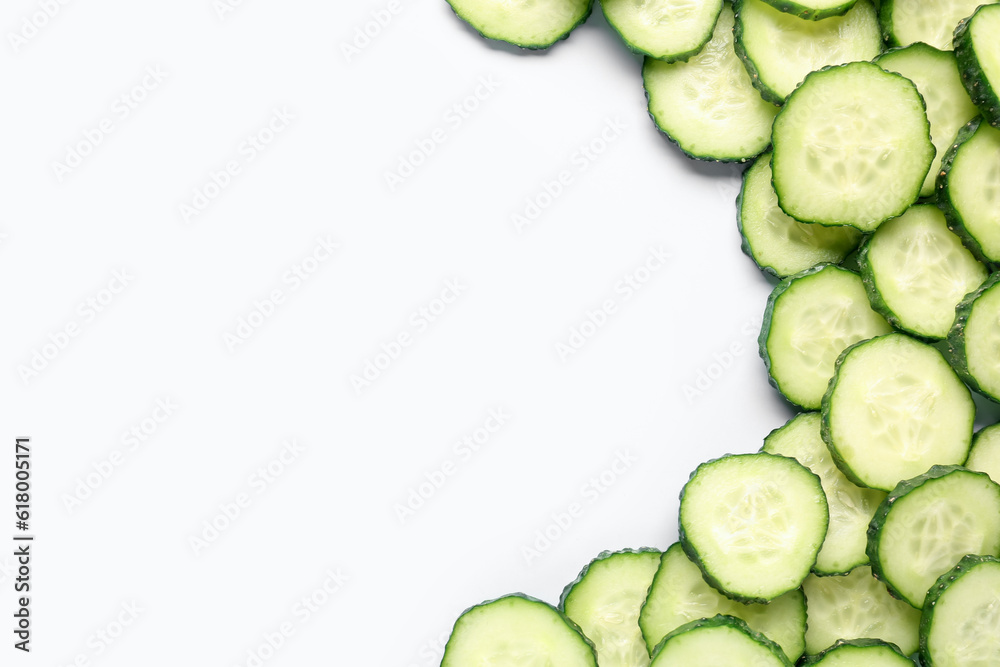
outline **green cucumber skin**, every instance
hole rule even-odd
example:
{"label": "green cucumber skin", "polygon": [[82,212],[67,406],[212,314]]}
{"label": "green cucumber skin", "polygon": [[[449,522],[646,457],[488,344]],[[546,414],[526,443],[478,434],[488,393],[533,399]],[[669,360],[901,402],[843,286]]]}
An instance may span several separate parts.
{"label": "green cucumber skin", "polygon": [[840,5],[823,10],[817,10],[789,0],[765,0],[763,1],[782,12],[791,14],[806,20],[820,20],[837,16],[841,16],[845,14],[856,4],[857,0],[848,0]]}
{"label": "green cucumber skin", "polygon": [[[736,54],[746,69],[753,85],[760,93],[764,100],[779,106],[784,104],[785,98],[766,85],[760,78],[756,64],[749,56],[743,44],[744,25],[741,17],[744,0],[736,0],[734,4],[735,21],[734,28],[734,47]],[[770,4],[775,4],[769,0],[764,0]]]}
{"label": "green cucumber skin", "polygon": [[[771,266],[763,266],[756,259],[751,246],[749,240],[744,232],[742,211],[748,173],[753,165],[751,162],[743,171],[741,177],[741,187],[736,199],[737,224],[737,228],[741,238],[741,250],[748,257],[765,273],[780,280],[786,277],[782,275]],[[751,78],[755,80],[756,86],[756,76],[751,73]],[[738,30],[739,23],[737,15],[737,21],[736,25]],[[737,52],[739,52],[739,46],[737,46]]]}
{"label": "green cucumber skin", "polygon": [[973,15],[962,20],[956,29],[954,36],[954,49],[962,81],[972,100],[980,110],[984,117],[991,126],[1000,129],[1000,95],[991,85],[984,74],[974,51],[969,26],[977,15],[991,5],[982,5]]}
{"label": "green cucumber skin", "polygon": [[952,584],[979,565],[985,563],[1000,563],[1000,559],[991,556],[965,555],[954,568],[941,576],[928,592],[924,607],[922,611],[919,632],[919,644],[918,655],[922,665],[932,665],[927,642],[937,601],[948,588]]}
{"label": "green cucumber skin", "polygon": [[894,34],[894,28],[892,18],[893,0],[881,0],[878,9],[879,22],[881,27],[884,41],[889,48],[905,46],[898,41]]}
{"label": "green cucumber skin", "polygon": [[861,278],[873,310],[886,319],[891,326],[906,333],[915,338],[924,342],[933,343],[935,340],[909,330],[902,326],[899,316],[892,310],[884,300],[877,287],[874,272],[868,260],[868,253],[874,234],[865,237],[858,252],[858,261]]}
{"label": "green cucumber skin", "polygon": [[658,549],[650,547],[642,547],[637,549],[628,548],[616,551],[607,550],[600,553],[585,566],[574,580],[565,586],[561,594],[557,607],[560,612],[565,612],[565,604],[567,599],[572,591],[586,576],[593,565],[617,555],[626,554],[640,554],[653,553],[662,556],[662,552]]}
{"label": "green cucumber skin", "polygon": [[996,403],[1000,403],[1000,396],[994,396],[983,389],[969,371],[965,342],[965,329],[977,298],[1000,283],[1000,271],[991,275],[980,288],[966,296],[956,309],[956,320],[947,337],[947,360],[962,380],[978,393]]}
{"label": "green cucumber skin", "polygon": [[507,43],[527,51],[539,51],[547,49],[551,47],[555,44],[568,38],[571,33],[578,27],[587,21],[592,13],[593,9],[594,0],[590,0],[587,8],[584,14],[579,21],[565,32],[557,37],[552,41],[548,43],[538,44],[522,44],[515,42],[489,36],[485,34],[477,27],[463,17],[458,12],[451,3],[451,0],[446,0],[456,16],[474,30],[483,38],[492,42]]}
{"label": "green cucumber skin", "polygon": [[657,657],[667,642],[676,636],[699,628],[727,626],[737,629],[763,645],[784,665],[792,667],[793,663],[788,660],[783,651],[777,644],[762,634],[754,632],[743,620],[732,616],[717,615],[711,618],[696,620],[683,625],[666,635],[657,646],[651,655],[651,660],[654,664]]}
{"label": "green cucumber skin", "polygon": [[[712,28],[707,33],[703,42],[697,47],[689,51],[676,54],[666,57],[658,56],[650,53],[636,46],[629,41],[615,23],[609,18],[606,20],[621,40],[631,52],[638,55],[655,59],[670,63],[677,62],[685,62],[699,53],[704,46],[712,38],[715,24],[726,3],[722,3],[712,24]],[[603,10],[603,3],[607,0],[599,0]]]}
{"label": "green cucumber skin", "polygon": [[887,647],[899,654],[901,657],[906,658],[897,645],[878,639],[864,639],[839,640],[832,646],[817,654],[804,659],[801,663],[801,667],[808,667],[817,663],[824,659],[828,653],[844,646],[851,646],[860,648],[873,647]]}
{"label": "green cucumber skin", "polygon": [[960,130],[951,146],[943,157],[940,171],[937,178],[937,204],[944,214],[950,230],[959,236],[963,243],[973,254],[976,258],[988,265],[993,264],[996,260],[992,259],[985,254],[981,245],[968,230],[961,215],[950,198],[948,184],[952,167],[958,153],[964,143],[976,134],[983,120],[983,117],[977,117]]}

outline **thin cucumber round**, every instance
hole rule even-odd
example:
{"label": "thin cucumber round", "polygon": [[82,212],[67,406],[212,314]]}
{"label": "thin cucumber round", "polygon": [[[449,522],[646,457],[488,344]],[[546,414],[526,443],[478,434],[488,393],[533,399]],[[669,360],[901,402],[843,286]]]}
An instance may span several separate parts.
{"label": "thin cucumber round", "polygon": [[483,665],[546,665],[552,667],[598,667],[597,658],[593,646],[580,632],[578,627],[563,614],[545,602],[520,594],[513,594],[472,607],[463,613],[456,622],[441,663],[441,667],[467,667]]}
{"label": "thin cucumber round", "polygon": [[780,207],[789,215],[801,221],[830,225],[850,225],[868,233],[887,219],[902,214],[918,197],[935,152],[923,101],[912,81],[870,63],[857,62],[812,72],[789,97],[773,125],[773,180]]}
{"label": "thin cucumber round", "polygon": [[723,5],[723,0],[710,0],[703,2],[693,2],[689,0],[648,0],[640,2],[633,0],[600,0],[604,14],[610,24],[618,33],[626,45],[634,52],[668,62],[683,61],[698,53],[713,35],[714,28]]}
{"label": "thin cucumber round", "polygon": [[638,624],[639,612],[660,562],[661,552],[653,548],[602,553],[584,568],[576,580],[565,588],[560,601],[560,608],[594,644],[601,667],[646,667],[649,663],[649,655]]}
{"label": "thin cucumber round", "polygon": [[843,576],[809,576],[802,585],[807,600],[808,624],[805,637],[807,654],[819,654],[843,638],[867,638],[891,642],[908,655],[918,649],[920,613],[908,604],[890,595],[885,586],[873,576],[870,566],[862,566]]}
{"label": "thin cucumber round", "polygon": [[962,73],[962,80],[970,96],[981,112],[983,116],[992,126],[1000,128],[1000,37],[1000,5],[983,5],[970,17],[962,21],[954,35],[955,54]]}
{"label": "thin cucumber round", "polygon": [[791,14],[797,18],[816,21],[842,15],[849,11],[859,0],[765,0],[769,4],[780,11]]}
{"label": "thin cucumber round", "polygon": [[706,583],[699,568],[687,556],[678,542],[664,552],[639,617],[639,624],[650,654],[665,636],[687,623],[719,614],[740,618],[752,629],[770,638],[780,646],[789,660],[794,663],[803,653],[806,624],[806,612],[805,599],[801,590],[793,590],[766,604],[745,604],[731,600]]}
{"label": "thin cucumber round", "polygon": [[948,352],[951,363],[961,377],[978,392],[995,401],[1000,402],[1000,328],[1000,273],[995,273],[981,288],[970,294],[958,305],[955,324],[948,336],[949,348]]}
{"label": "thin cucumber round", "polygon": [[698,159],[725,162],[745,162],[763,152],[770,142],[772,124],[778,108],[763,100],[755,88],[734,50],[733,41],[734,14],[727,2],[719,16],[712,38],[699,53],[685,62],[670,63],[646,57],[643,68],[643,79],[648,101],[649,112],[659,129],[689,156]]}
{"label": "thin cucumber round", "polygon": [[987,473],[995,481],[1000,483],[1000,424],[994,424],[980,430],[975,434],[969,456],[965,466],[971,470]]}
{"label": "thin cucumber round", "polygon": [[785,279],[773,290],[769,298],[759,340],[760,348],[771,382],[788,401],[807,410],[818,410],[835,370],[836,359],[849,346],[860,341],[891,332],[891,327],[882,317],[872,310],[860,276],[850,271],[830,265],[820,265]]}
{"label": "thin cucumber round", "polygon": [[975,291],[988,277],[987,270],[949,229],[943,213],[934,205],[916,205],[899,217],[886,222],[867,239],[858,256],[862,276],[872,307],[897,328],[926,339],[943,340],[954,324],[956,308],[968,293]]}
{"label": "thin cucumber round", "polygon": [[901,333],[893,333],[854,345],[841,356],[837,363],[837,371],[823,400],[823,437],[840,469],[856,484],[891,492],[900,481],[915,477],[936,464],[962,464],[967,458],[972,436],[975,408],[970,392],[938,350]]}
{"label": "thin cucumber round", "polygon": [[822,67],[875,58],[881,51],[882,43],[876,10],[869,0],[859,0],[846,14],[819,21],[805,21],[792,14],[783,12],[763,0],[736,0],[735,48],[761,95],[769,101],[780,104],[803,80],[807,74]]}
{"label": "thin cucumber round", "polygon": [[928,591],[938,578],[952,568],[965,554],[1000,555],[1000,486],[983,473],[974,472],[959,466],[934,466],[925,474],[900,483],[878,509],[870,527],[868,549],[873,571],[892,593],[917,609],[924,608]]}
{"label": "thin cucumber round", "polygon": [[826,499],[819,477],[793,459],[764,453],[727,456],[701,465],[694,472],[681,493],[679,524],[681,544],[688,555],[699,567],[710,584],[728,596],[742,602],[767,602],[799,587],[813,566],[828,529],[829,513]]}
{"label": "thin cucumber round", "polygon": [[840,641],[822,653],[803,662],[803,667],[913,667],[913,661],[908,658],[894,645],[879,640],[865,639],[856,639],[848,641]]}
{"label": "thin cucumber round", "polygon": [[959,131],[970,121],[978,116],[979,112],[966,93],[955,55],[950,51],[943,51],[922,43],[916,43],[906,47],[894,49],[878,57],[875,62],[884,69],[898,73],[914,82],[926,105],[932,141],[937,151],[920,192],[920,197],[932,197],[935,193],[935,186],[943,157],[954,141]]}
{"label": "thin cucumber round", "polygon": [[824,575],[847,573],[856,567],[869,563],[866,551],[868,526],[877,508],[885,497],[885,492],[860,487],[849,481],[836,466],[821,435],[821,415],[816,412],[800,414],[766,437],[762,451],[794,458],[819,476],[828,502],[830,513],[829,529],[813,570]]}
{"label": "thin cucumber round", "polygon": [[917,42],[922,42],[939,49],[948,50],[952,49],[952,37],[960,21],[973,13],[979,5],[992,3],[997,0],[881,0],[880,15],[885,41],[892,47],[905,46]]}
{"label": "thin cucumber round", "polygon": [[567,37],[574,28],[586,21],[592,10],[593,0],[447,0],[455,13],[484,37],[509,43],[527,49],[544,49]]}
{"label": "thin cucumber round", "polygon": [[970,554],[965,556],[954,568],[940,577],[928,594],[921,621],[921,637],[920,654],[923,664],[929,667],[987,667],[1000,664],[1000,560],[993,557]]}
{"label": "thin cucumber round", "polygon": [[709,619],[698,620],[685,625],[666,636],[652,657],[651,667],[730,667],[736,665],[759,667],[792,667],[791,663],[776,644],[764,636],[754,632],[740,619],[727,616],[716,616]]}
{"label": "thin cucumber round", "polygon": [[993,262],[1000,262],[1000,131],[983,122],[981,117],[977,117],[961,130],[943,160],[937,184],[939,192],[938,205],[944,212],[951,228],[980,259]]}

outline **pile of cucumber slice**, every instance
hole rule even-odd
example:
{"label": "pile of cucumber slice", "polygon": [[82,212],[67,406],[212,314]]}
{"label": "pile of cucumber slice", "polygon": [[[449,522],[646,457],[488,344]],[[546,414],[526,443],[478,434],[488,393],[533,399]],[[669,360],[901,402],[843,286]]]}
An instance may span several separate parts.
{"label": "pile of cucumber slice", "polygon": [[[771,385],[800,413],[766,438],[759,452],[723,456],[698,466],[681,492],[678,541],[670,546],[601,553],[565,590],[557,606],[518,593],[474,606],[459,616],[441,667],[661,667],[765,665],[975,667],[1000,663],[1000,423],[974,433],[975,393],[1000,404],[1000,0],[600,0],[604,14],[625,45],[642,59],[641,77],[653,123],[692,159],[748,163],[736,208],[743,250],[776,284],[766,305],[759,342]],[[590,15],[594,0],[448,0],[456,14],[484,36],[530,49],[546,48],[566,37]]]}

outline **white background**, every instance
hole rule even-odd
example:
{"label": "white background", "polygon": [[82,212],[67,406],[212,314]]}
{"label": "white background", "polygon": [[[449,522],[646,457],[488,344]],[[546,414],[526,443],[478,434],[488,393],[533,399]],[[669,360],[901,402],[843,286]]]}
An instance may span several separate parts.
{"label": "white background", "polygon": [[[436,644],[464,608],[516,590],[556,603],[563,587],[601,550],[668,545],[676,539],[677,494],[696,464],[724,453],[752,451],[793,413],[767,384],[755,341],[771,284],[740,251],[734,208],[740,168],[692,162],[659,134],[647,116],[638,60],[621,46],[599,13],[545,55],[488,43],[455,17],[444,0],[418,0],[387,14],[388,1],[250,0],[221,16],[212,0],[69,2],[18,48],[9,41],[42,7],[36,0],[8,0],[0,13],[3,104],[0,219],[0,411],[3,421],[0,541],[13,544],[13,437],[31,435],[33,446],[33,653],[13,651],[12,548],[0,551],[2,665],[243,665],[285,622],[294,632],[262,664],[428,666],[440,661]],[[572,181],[531,224],[519,231],[511,219],[565,169]],[[402,333],[412,342],[360,393],[350,380]],[[609,298],[617,309],[574,355],[556,351]],[[471,458],[454,448],[499,409],[510,418]],[[298,288],[285,274],[311,256],[319,237],[340,245]],[[226,338],[276,289],[285,298],[238,346]],[[196,216],[181,213],[231,160],[240,170]],[[391,189],[385,177],[432,136],[443,138],[409,177]],[[425,330],[412,320],[450,281],[462,292]],[[651,247],[670,256],[631,297],[617,285],[649,259]],[[56,168],[105,118],[113,129],[68,173]],[[268,126],[276,109],[295,118],[250,160],[246,140]],[[293,439],[302,450],[263,490],[256,475]],[[151,425],[158,399],[179,406],[132,450],[122,434]],[[450,463],[452,473],[403,519],[398,507]],[[204,527],[242,493],[251,501],[210,541]],[[110,645],[98,638],[130,603],[142,610]],[[392,19],[349,57],[345,51],[376,12]],[[621,455],[632,463],[599,492],[589,485]],[[565,530],[549,526],[575,502],[582,509]],[[349,580],[334,594],[319,593],[330,572]],[[325,602],[306,617],[298,601],[313,594]],[[118,293],[103,292],[121,270],[130,278]],[[120,96],[142,97],[124,118]],[[606,143],[601,137],[609,122],[624,129]],[[545,529],[558,536],[531,555]],[[87,299],[105,300],[100,314],[86,306]],[[455,104],[471,109],[457,123]]]}

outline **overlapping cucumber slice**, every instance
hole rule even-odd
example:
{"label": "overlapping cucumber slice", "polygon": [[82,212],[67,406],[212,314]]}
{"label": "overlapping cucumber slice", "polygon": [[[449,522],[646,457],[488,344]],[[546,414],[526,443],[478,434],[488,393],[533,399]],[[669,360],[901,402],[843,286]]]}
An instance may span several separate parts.
{"label": "overlapping cucumber slice", "polygon": [[600,0],[605,17],[629,48],[638,53],[669,62],[686,60],[700,51],[713,34],[715,25],[723,6],[723,0]]}
{"label": "overlapping cucumber slice", "polygon": [[929,667],[984,667],[1000,664],[1000,560],[994,557],[971,554],[965,556],[953,569],[941,576],[929,592],[922,616],[920,654],[922,663]]}
{"label": "overlapping cucumber slice", "polygon": [[958,306],[955,324],[948,336],[949,346],[949,357],[953,366],[964,380],[980,393],[1000,403],[1000,273],[996,273],[977,290],[966,297]]}
{"label": "overlapping cucumber slice", "polygon": [[960,21],[972,14],[979,5],[996,3],[996,0],[881,0],[880,17],[885,39],[890,46],[906,46],[913,43],[922,42],[939,49],[947,50],[952,48],[952,36]]}
{"label": "overlapping cucumber slice", "polygon": [[528,49],[544,49],[567,37],[572,30],[588,18],[592,10],[593,0],[447,0],[455,13],[485,37],[506,42]]}
{"label": "overlapping cucumber slice", "polygon": [[993,424],[982,429],[975,434],[969,456],[965,466],[971,470],[987,473],[995,481],[1000,483],[1000,424]]}
{"label": "overlapping cucumber slice", "polygon": [[993,126],[1000,128],[1000,36],[1000,5],[984,4],[971,16],[961,22],[954,35],[955,53],[966,89],[986,120]]}
{"label": "overlapping cucumber slice", "polygon": [[709,619],[694,621],[667,635],[654,653],[650,667],[727,667],[733,665],[746,665],[756,667],[791,667],[793,663],[789,661],[779,647],[767,637],[754,632],[740,619],[727,616],[716,616]]}
{"label": "overlapping cucumber slice", "polygon": [[943,159],[938,181],[939,196],[938,203],[948,219],[949,225],[979,258],[991,262],[1000,261],[1000,129],[993,128],[978,117],[960,131],[954,143]]}

